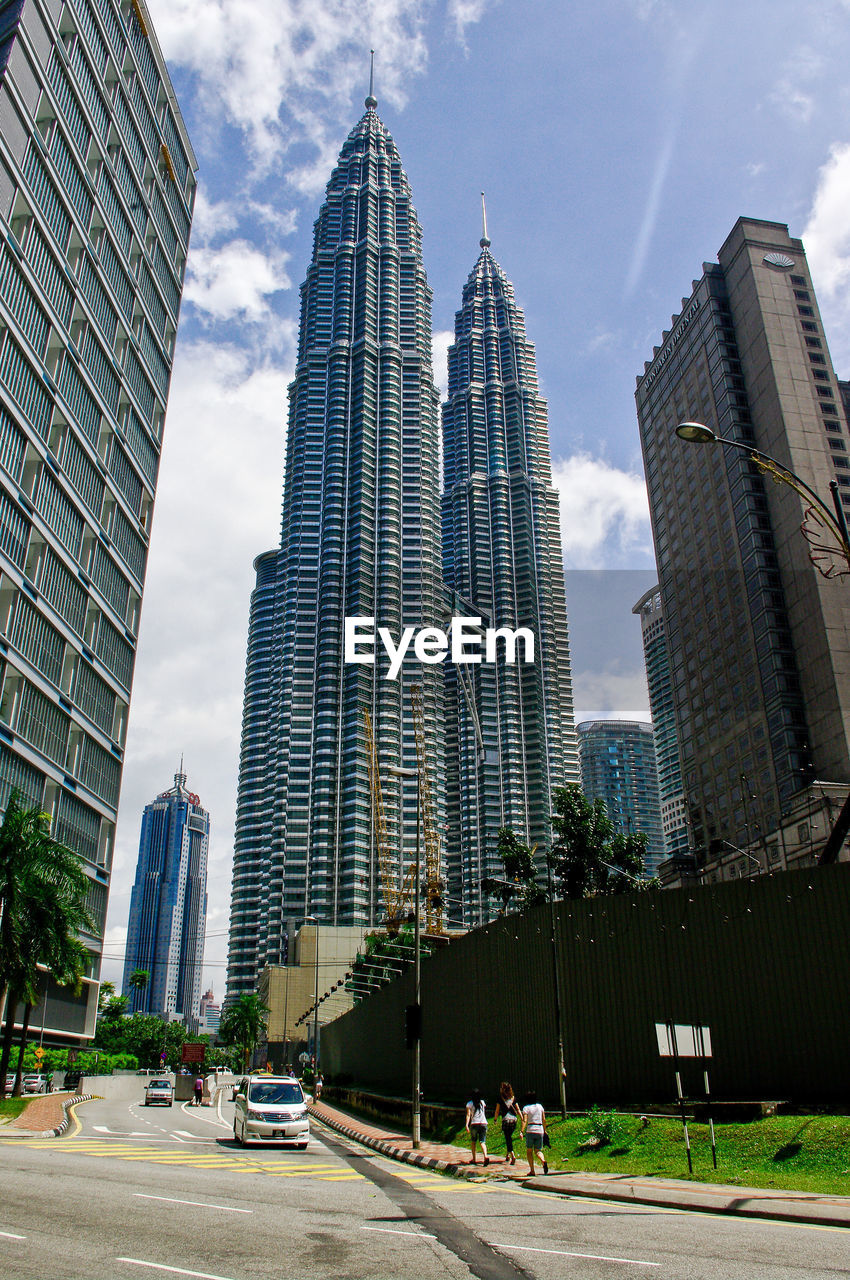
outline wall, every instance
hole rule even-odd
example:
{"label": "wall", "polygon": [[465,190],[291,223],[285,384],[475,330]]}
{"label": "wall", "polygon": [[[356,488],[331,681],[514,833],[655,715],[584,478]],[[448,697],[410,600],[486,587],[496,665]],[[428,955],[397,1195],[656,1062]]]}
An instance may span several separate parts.
{"label": "wall", "polygon": [[[850,1010],[846,997],[850,979],[850,864],[840,864],[694,888],[557,904],[559,969],[562,997],[568,1099],[572,1103],[661,1101],[673,1096],[671,1060],[658,1058],[655,1022],[708,1024],[715,1053],[710,1065],[712,1091],[717,1098],[846,1103],[846,1069],[850,1058]],[[422,963],[422,1087],[426,1099],[456,1103],[477,1086],[493,1099],[500,1079],[510,1079],[518,1093],[534,1087],[550,1107],[558,1097],[553,1007],[553,962],[548,906],[522,916],[508,916],[463,936]],[[405,975],[323,1029],[322,1066],[326,1076],[346,1075],[362,1086],[405,1095],[409,1088],[412,1055],[404,1046],[404,1006],[412,1000],[412,974]],[[698,1097],[702,1074],[693,1062],[684,1066],[685,1090]]]}

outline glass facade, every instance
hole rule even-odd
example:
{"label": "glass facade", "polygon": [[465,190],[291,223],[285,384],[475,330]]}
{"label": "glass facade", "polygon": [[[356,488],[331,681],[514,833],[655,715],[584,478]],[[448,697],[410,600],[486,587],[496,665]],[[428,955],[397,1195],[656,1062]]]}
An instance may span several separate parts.
{"label": "glass facade", "polygon": [[[173,787],[144,808],[136,873],[131,899],[122,991],[129,999],[128,1012],[148,1012],[185,1021],[199,1019],[207,900],[206,888],[209,833],[209,816],[197,797],[186,789],[186,774],[177,772]],[[128,981],[135,969],[149,973],[149,984],[142,990],[133,990]]]}
{"label": "glass facade", "polygon": [[489,918],[493,904],[481,890],[481,879],[502,872],[497,850],[499,827],[507,825],[542,853],[551,845],[550,798],[553,787],[578,780],[558,495],[552,484],[546,403],[539,393],[534,350],[511,284],[492,255],[485,237],[456,315],[454,344],[449,348],[449,397],[443,408],[444,493],[442,502],[444,579],[453,611],[481,617],[486,627],[528,628],[535,637],[535,663],[506,663],[502,643],[497,663],[446,667],[448,860],[449,913],[471,926]]}
{"label": "glass facade", "polygon": [[622,835],[643,834],[647,836],[646,870],[651,876],[666,853],[662,827],[653,725],[641,722],[595,720],[577,725],[582,789],[588,800],[603,799],[608,817]]}
{"label": "glass facade", "polygon": [[[403,628],[441,624],[437,395],[431,369],[431,297],[422,262],[421,231],[396,145],[368,99],[365,113],[344,144],[316,222],[312,260],[304,281],[297,366],[290,396],[281,544],[275,563],[262,556],[252,615],[241,765],[227,998],[254,987],[262,965],[285,963],[290,923],[312,916],[321,923],[348,925],[377,923],[385,914],[372,822],[364,711],[370,712],[381,770],[392,876],[400,883],[415,854],[417,779],[390,778],[387,766],[415,769],[417,757],[409,687],[422,685],[436,822],[443,823],[442,671],[407,658],[398,679],[387,679],[388,661],[379,646],[374,665],[343,662],[344,618],[372,618],[398,641]],[[266,724],[255,714],[257,696],[268,700]],[[268,822],[251,811],[255,802],[267,806]]]}
{"label": "glass facade", "polygon": [[[84,856],[92,882],[90,908],[102,927],[105,917],[121,771],[152,510],[195,188],[195,160],[142,0],[20,0],[0,6],[0,808],[14,786],[52,815],[54,834]],[[92,955],[90,978],[99,977],[101,941],[86,937]]]}

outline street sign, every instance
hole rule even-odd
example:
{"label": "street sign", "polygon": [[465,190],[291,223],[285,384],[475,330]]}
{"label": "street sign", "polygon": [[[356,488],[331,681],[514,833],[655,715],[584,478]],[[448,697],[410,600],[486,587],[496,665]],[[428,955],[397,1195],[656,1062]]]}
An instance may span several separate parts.
{"label": "street sign", "polygon": [[203,1063],[205,1054],[206,1045],[202,1042],[196,1043],[185,1042],[182,1046],[181,1062],[185,1064],[196,1064]]}
{"label": "street sign", "polygon": [[79,1052],[78,1048],[72,1048],[68,1050],[67,1057],[67,1062],[69,1067],[74,1065],[77,1060]]}
{"label": "street sign", "polygon": [[659,1055],[663,1057],[696,1058],[712,1058],[711,1034],[709,1026],[665,1023],[655,1023]]}
{"label": "street sign", "polygon": [[165,1050],[163,1050],[160,1055],[160,1059],[161,1063],[165,1063],[166,1059],[166,1054]]}
{"label": "street sign", "polygon": [[39,1063],[39,1065],[44,1055],[44,1049],[39,1045],[34,1051],[35,1056]]}
{"label": "street sign", "polygon": [[302,1051],[302,1052],[299,1056],[299,1060],[304,1067],[310,1060],[310,1057],[307,1052]]}

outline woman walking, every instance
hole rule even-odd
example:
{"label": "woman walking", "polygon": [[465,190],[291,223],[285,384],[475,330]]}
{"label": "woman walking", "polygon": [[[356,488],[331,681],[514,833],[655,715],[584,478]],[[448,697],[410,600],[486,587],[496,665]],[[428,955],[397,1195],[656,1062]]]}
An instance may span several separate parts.
{"label": "woman walking", "polygon": [[516,1159],[513,1149],[513,1139],[517,1121],[522,1117],[510,1083],[505,1081],[500,1085],[500,1095],[494,1113],[495,1120],[501,1118],[501,1124],[506,1146],[506,1161],[512,1165],[516,1163]]}
{"label": "woman walking", "polygon": [[525,1137],[527,1157],[529,1165],[529,1172],[532,1177],[535,1173],[535,1153],[539,1153],[544,1175],[548,1173],[548,1164],[543,1154],[544,1140],[546,1133],[546,1121],[544,1107],[537,1102],[536,1093],[530,1092],[526,1096],[522,1111],[522,1126]]}
{"label": "woman walking", "polygon": [[465,1128],[470,1135],[471,1153],[471,1163],[476,1165],[476,1145],[480,1145],[483,1158],[483,1163],[486,1167],[489,1163],[486,1145],[487,1124],[485,1104],[480,1091],[475,1089],[470,1100],[466,1105],[466,1111]]}

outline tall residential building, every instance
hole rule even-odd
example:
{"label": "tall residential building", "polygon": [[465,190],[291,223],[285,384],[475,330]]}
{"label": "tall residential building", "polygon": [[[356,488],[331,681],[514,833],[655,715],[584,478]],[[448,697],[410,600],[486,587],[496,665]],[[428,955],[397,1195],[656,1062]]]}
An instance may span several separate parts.
{"label": "tall residential building", "polygon": [[649,723],[614,720],[582,721],[577,727],[582,791],[589,800],[600,798],[605,802],[607,814],[617,831],[623,835],[644,834],[647,838],[646,871],[652,876],[665,855],[653,726]]}
{"label": "tall residential building", "polygon": [[[776,851],[775,834],[815,781],[850,784],[850,601],[844,581],[824,577],[810,558],[811,540],[820,541],[807,501],[788,485],[771,481],[742,447],[683,442],[675,432],[685,419],[704,423],[717,434],[772,455],[830,504],[830,481],[850,508],[850,433],[802,245],[782,224],[740,218],[720,251],[718,263],[707,263],[638,380],[636,394],[666,632],[682,770],[698,867],[706,869],[732,849],[763,866]],[[822,553],[822,568],[837,564],[834,556]]]}
{"label": "tall residential building", "polygon": [[[384,785],[389,875],[397,884],[415,855],[417,779],[389,776],[388,767],[415,769],[417,752],[409,697],[412,683],[422,685],[436,821],[442,825],[442,670],[407,657],[398,678],[390,678],[384,649],[378,640],[374,662],[344,662],[344,619],[371,619],[397,642],[404,626],[441,625],[437,394],[431,369],[431,297],[422,262],[420,228],[396,145],[377,114],[371,93],[364,114],[343,145],[316,223],[312,260],[304,283],[297,363],[290,396],[281,546],[274,560],[261,556],[251,624],[226,999],[253,988],[264,965],[285,963],[290,926],[312,916],[320,923],[348,926],[378,922],[385,914],[372,820],[364,712],[370,712]],[[268,712],[256,718],[257,699],[268,699]],[[253,807],[267,805],[267,819]]]}
{"label": "tall residential building", "polygon": [[[209,816],[197,796],[186,789],[186,775],[181,770],[175,775],[174,786],[144,808],[136,873],[131,899],[122,991],[129,999],[128,1012],[149,1012],[185,1021],[199,1019],[207,900],[206,892]],[[133,990],[128,980],[136,969],[149,973],[148,986]]]}
{"label": "tall residential building", "polygon": [[482,877],[499,875],[498,828],[508,825],[542,853],[551,846],[551,794],[554,787],[578,780],[558,493],[552,484],[546,402],[539,393],[534,349],[510,282],[492,254],[485,228],[480,255],[466,283],[448,357],[448,399],[443,408],[444,493],[442,501],[444,578],[450,597],[464,598],[489,627],[528,628],[535,638],[534,663],[507,663],[502,648],[497,663],[447,667],[447,742],[448,886],[450,903],[461,902],[464,924],[475,925],[490,916],[491,904],[481,889]]}
{"label": "tall residential building", "polygon": [[[144,0],[20,0],[0,4],[0,686],[0,810],[13,788],[52,816],[54,835],[83,855],[91,882],[89,909],[101,927],[105,920],[124,747],[150,527],[195,189],[195,160]],[[94,1031],[102,939],[85,936],[91,960],[81,995],[49,988],[46,1008],[34,1013],[47,1035],[87,1037]]]}
{"label": "tall residential building", "polygon": [[660,590],[656,585],[644,594],[631,611],[640,617],[656,756],[659,796],[665,855],[669,858],[678,858],[689,853],[690,843],[687,821],[687,810],[682,783],[675,715],[671,685],[670,668]]}

